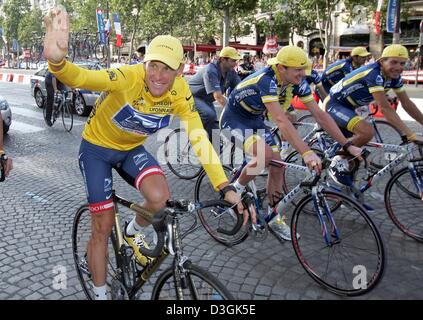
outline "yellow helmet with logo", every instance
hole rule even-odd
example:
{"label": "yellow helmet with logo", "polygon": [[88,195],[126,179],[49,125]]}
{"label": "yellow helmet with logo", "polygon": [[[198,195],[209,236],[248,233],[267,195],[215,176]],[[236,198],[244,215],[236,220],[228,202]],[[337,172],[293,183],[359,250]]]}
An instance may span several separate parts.
{"label": "yellow helmet with logo", "polygon": [[404,46],[397,44],[394,44],[387,46],[383,51],[381,58],[402,58],[409,59],[409,55],[408,51]]}
{"label": "yellow helmet with logo", "polygon": [[366,57],[370,55],[371,55],[371,53],[367,51],[368,50],[364,47],[356,47],[352,50],[351,55],[351,56],[355,56]]}
{"label": "yellow helmet with logo", "polygon": [[267,62],[269,65],[273,65],[280,64],[287,67],[300,68],[307,68],[308,62],[308,58],[304,50],[296,46],[285,46],[279,50],[276,57],[268,60]]}
{"label": "yellow helmet with logo", "polygon": [[146,51],[144,61],[150,61],[154,60],[159,61],[167,65],[174,70],[178,69],[181,63],[183,63],[183,47],[179,39],[169,35],[159,35],[154,38],[149,45]]}

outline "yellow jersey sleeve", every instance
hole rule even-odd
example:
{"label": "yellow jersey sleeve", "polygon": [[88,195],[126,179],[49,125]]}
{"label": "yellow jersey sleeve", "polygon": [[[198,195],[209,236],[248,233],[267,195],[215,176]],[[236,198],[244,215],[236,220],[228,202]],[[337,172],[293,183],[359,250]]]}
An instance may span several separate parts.
{"label": "yellow jersey sleeve", "polygon": [[175,102],[175,114],[179,116],[184,126],[194,150],[195,153],[206,172],[215,190],[217,190],[217,186],[228,181],[223,170],[220,160],[208,138],[208,136],[203,126],[199,115],[196,109],[192,94],[187,84],[185,82],[183,92],[186,93]]}
{"label": "yellow jersey sleeve", "polygon": [[114,69],[94,70],[88,70],[80,67],[66,60],[65,66],[60,71],[54,72],[49,67],[49,71],[63,83],[73,88],[82,88],[94,91],[106,91],[110,92],[115,91],[126,90],[131,87],[136,83],[137,75],[133,68],[126,66]]}

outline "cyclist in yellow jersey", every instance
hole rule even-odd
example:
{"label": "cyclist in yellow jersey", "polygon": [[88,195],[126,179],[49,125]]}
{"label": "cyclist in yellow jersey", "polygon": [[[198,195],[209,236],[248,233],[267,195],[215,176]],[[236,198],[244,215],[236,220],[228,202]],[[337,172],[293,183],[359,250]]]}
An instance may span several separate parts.
{"label": "cyclist in yellow jersey", "polygon": [[[138,189],[144,198],[143,207],[154,213],[163,208],[170,197],[168,185],[163,172],[155,159],[145,149],[143,145],[148,136],[167,126],[173,114],[180,117],[187,131],[194,149],[209,177],[215,189],[220,191],[227,201],[238,204],[238,210],[242,213],[243,207],[233,186],[229,185],[218,157],[209,141],[193,102],[193,98],[188,86],[181,76],[183,69],[183,50],[181,42],[172,36],[158,36],[152,40],[145,55],[144,64],[128,65],[116,69],[93,71],[80,68],[65,60],[69,35],[69,18],[63,7],[51,9],[44,21],[47,30],[44,45],[44,54],[49,63],[49,70],[62,82],[72,87],[84,88],[104,92],[97,101],[84,130],[79,156],[79,162],[86,186],[92,219],[92,233],[87,250],[87,257],[97,299],[106,299],[107,241],[114,223],[114,206],[112,198],[112,168],[116,170],[126,181]],[[139,263],[143,264],[148,260],[139,251],[139,246],[146,245],[139,231],[148,223],[137,216],[125,229],[125,239],[134,249],[134,253]]]}

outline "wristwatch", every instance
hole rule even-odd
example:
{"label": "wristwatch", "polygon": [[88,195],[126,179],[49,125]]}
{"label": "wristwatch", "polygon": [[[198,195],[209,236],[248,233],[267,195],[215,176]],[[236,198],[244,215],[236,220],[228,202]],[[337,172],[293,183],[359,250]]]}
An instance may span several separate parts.
{"label": "wristwatch", "polygon": [[232,191],[236,192],[236,188],[232,185],[230,184],[226,186],[220,190],[219,191],[220,194],[223,199],[228,191]]}

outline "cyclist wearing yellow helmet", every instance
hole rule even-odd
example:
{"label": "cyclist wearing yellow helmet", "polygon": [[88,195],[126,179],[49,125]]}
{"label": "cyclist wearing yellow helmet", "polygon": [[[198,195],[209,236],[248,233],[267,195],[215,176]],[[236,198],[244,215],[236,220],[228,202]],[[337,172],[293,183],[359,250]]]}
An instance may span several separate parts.
{"label": "cyclist wearing yellow helmet", "polygon": [[330,90],[330,88],[354,70],[364,65],[367,60],[371,54],[363,47],[356,47],[352,50],[350,58],[345,59],[336,61],[327,67],[323,72],[321,76],[321,83],[318,87],[319,91],[322,95],[326,95]]}
{"label": "cyclist wearing yellow helmet", "polygon": [[[410,99],[407,94],[403,85],[401,74],[409,57],[407,49],[403,46],[398,44],[394,44],[385,48],[381,57],[374,63],[367,65],[355,70],[331,88],[329,97],[327,97],[324,103],[324,109],[332,116],[339,126],[347,136],[355,135],[350,142],[357,146],[363,146],[373,138],[374,131],[371,125],[356,114],[355,109],[370,104],[373,100],[380,107],[387,121],[388,121],[402,132],[410,141],[423,142],[423,138],[416,135],[400,118],[387,100],[385,92],[393,88],[400,101],[402,106],[407,113],[419,123],[423,125],[423,114]],[[338,174],[335,172],[331,175],[339,182]]]}
{"label": "cyclist wearing yellow helmet", "polygon": [[[321,170],[321,160],[306,144],[301,138],[285,114],[281,106],[288,107],[292,96],[298,95],[325,130],[343,145],[347,143],[347,139],[342,134],[334,121],[324,112],[318,106],[312,97],[310,87],[304,79],[305,75],[305,70],[308,65],[308,57],[302,49],[294,46],[286,46],[279,51],[276,57],[268,60],[269,66],[251,75],[237,86],[232,92],[229,97],[221,117],[220,125],[226,134],[230,135],[243,143],[244,150],[253,157],[243,170],[239,178],[234,184],[239,192],[243,190],[244,186],[256,176],[263,168],[268,166],[270,160],[281,160],[279,150],[272,136],[266,127],[263,118],[265,111],[269,112],[272,118],[287,141],[302,155],[307,166],[312,169]],[[274,195],[282,192],[282,168],[270,167],[268,178],[268,190],[270,206],[269,210],[274,210],[273,206],[275,202]],[[287,240],[291,239],[289,228],[283,223],[283,219],[276,219],[276,223],[272,227],[282,238]],[[361,148],[352,147],[347,150],[356,155],[361,154]]]}
{"label": "cyclist wearing yellow helmet", "polygon": [[[154,213],[164,208],[170,196],[170,192],[165,175],[158,162],[143,146],[147,138],[170,124],[171,118],[175,115],[181,119],[199,159],[209,176],[214,188],[221,191],[227,201],[238,204],[238,208],[242,213],[243,208],[240,198],[229,185],[218,157],[209,141],[198,114],[195,109],[191,91],[181,76],[183,69],[183,47],[179,40],[169,35],[156,36],[151,42],[146,52],[144,63],[112,69],[94,71],[80,68],[65,59],[69,35],[69,18],[64,8],[53,8],[44,20],[47,29],[44,44],[44,54],[49,63],[49,69],[60,81],[72,87],[86,88],[103,92],[88,120],[84,130],[78,159],[86,187],[92,222],[91,235],[87,250],[87,260],[94,285],[95,299],[107,299],[106,279],[107,265],[106,261],[108,241],[115,220],[114,212],[112,169],[116,169],[119,174],[142,194],[144,200],[142,207]],[[139,246],[147,246],[140,232],[141,227],[149,224],[137,215],[125,229],[124,238],[134,250],[134,254],[138,263],[145,264],[147,258],[140,253]]]}

